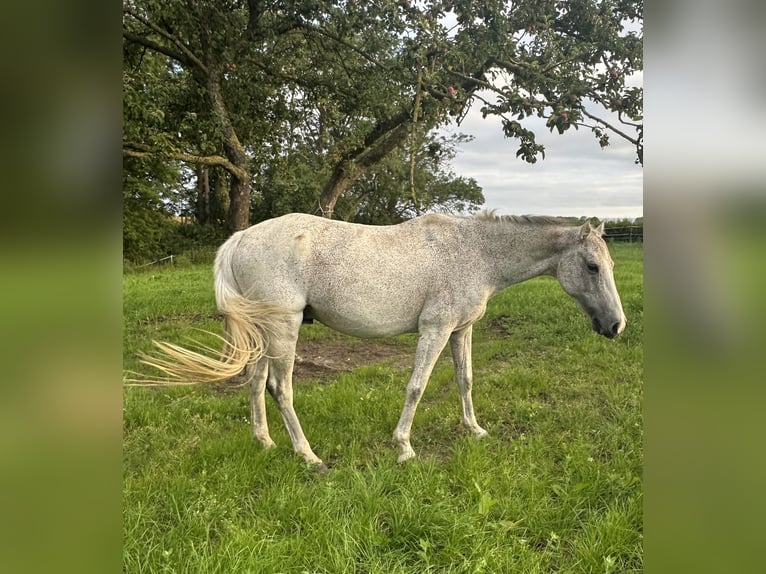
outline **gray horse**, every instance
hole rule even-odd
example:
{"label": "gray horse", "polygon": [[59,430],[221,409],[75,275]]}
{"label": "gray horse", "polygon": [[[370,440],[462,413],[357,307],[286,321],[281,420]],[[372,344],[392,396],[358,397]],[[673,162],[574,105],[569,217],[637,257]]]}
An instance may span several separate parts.
{"label": "gray horse", "polygon": [[588,223],[575,227],[550,218],[483,215],[464,217],[430,214],[393,226],[368,226],[330,220],[305,214],[292,214],[268,220],[233,235],[219,248],[214,265],[217,306],[224,317],[225,347],[220,359],[167,343],[156,343],[166,357],[145,358],[145,362],[165,372],[175,383],[195,383],[226,379],[244,373],[249,383],[254,437],[266,447],[274,447],[266,422],[265,389],[269,391],[278,406],[296,452],[310,463],[323,464],[309,445],[293,407],[292,378],[296,344],[302,322],[310,318],[346,334],[362,337],[390,336],[408,332],[419,332],[414,365],[406,390],[406,402],[392,437],[399,447],[399,463],[416,456],[409,439],[414,415],[437,358],[449,341],[462,401],[462,423],[478,438],[488,434],[477,422],[472,402],[471,338],[473,324],[484,315],[488,299],[507,286],[541,275],[553,275],[590,318],[594,331],[611,339],[623,332],[626,321],[613,277],[613,263],[603,238],[603,222],[596,230]]}

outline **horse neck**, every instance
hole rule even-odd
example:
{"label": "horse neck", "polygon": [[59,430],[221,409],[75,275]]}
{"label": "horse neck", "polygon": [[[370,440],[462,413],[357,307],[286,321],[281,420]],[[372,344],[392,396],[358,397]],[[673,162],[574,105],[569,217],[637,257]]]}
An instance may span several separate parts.
{"label": "horse neck", "polygon": [[564,250],[571,242],[571,235],[577,231],[562,225],[544,223],[516,223],[501,221],[485,223],[485,236],[484,253],[492,270],[493,280],[499,289],[542,275],[555,275],[560,260]]}

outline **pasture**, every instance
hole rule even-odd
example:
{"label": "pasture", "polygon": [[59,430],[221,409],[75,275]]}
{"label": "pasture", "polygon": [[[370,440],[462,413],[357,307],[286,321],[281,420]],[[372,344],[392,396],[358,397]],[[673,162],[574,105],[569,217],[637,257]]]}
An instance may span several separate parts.
{"label": "pasture", "polygon": [[[474,401],[477,419],[491,436],[477,442],[460,424],[460,399],[448,350],[443,351],[415,417],[411,439],[419,457],[399,466],[391,435],[401,412],[416,335],[369,341],[344,337],[318,324],[302,326],[295,386],[295,407],[311,445],[332,471],[318,475],[295,454],[274,403],[267,397],[267,413],[276,449],[264,450],[251,437],[247,390],[219,384],[202,387],[126,388],[124,394],[123,568],[125,572],[361,573],[482,572],[642,572],[642,347],[643,271],[641,244],[611,244],[616,280],[628,322],[625,333],[613,341],[594,334],[588,319],[552,278],[541,278],[511,287],[494,298],[474,332]],[[180,343],[188,336],[216,345],[196,328],[221,332],[213,297],[211,264],[185,264],[124,274],[124,367],[142,371],[135,353],[151,349],[151,338]]]}

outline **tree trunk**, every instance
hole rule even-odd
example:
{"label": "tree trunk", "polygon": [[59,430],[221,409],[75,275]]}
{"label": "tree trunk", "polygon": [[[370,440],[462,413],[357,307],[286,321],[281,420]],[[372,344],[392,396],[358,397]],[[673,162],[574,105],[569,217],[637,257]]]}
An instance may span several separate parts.
{"label": "tree trunk", "polygon": [[197,180],[196,187],[197,195],[195,207],[195,215],[198,223],[203,225],[210,223],[211,216],[210,195],[210,189],[209,172],[206,166],[198,164],[195,169]]}
{"label": "tree trunk", "polygon": [[337,201],[365,171],[354,167],[352,162],[347,161],[340,164],[335,167],[329,181],[325,186],[320,197],[320,212],[322,216],[329,219],[333,219],[334,211]]}
{"label": "tree trunk", "polygon": [[319,203],[319,210],[322,216],[332,220],[337,201],[368,169],[379,162],[389,153],[405,140],[409,132],[408,128],[411,120],[409,114],[401,114],[398,118],[398,122],[393,125],[385,126],[377,126],[367,137],[364,145],[349,152],[335,167],[329,180],[321,193]]}
{"label": "tree trunk", "polygon": [[228,229],[232,232],[240,231],[250,226],[250,191],[249,178],[238,178],[232,175],[229,191],[229,195],[230,201],[227,220]]}
{"label": "tree trunk", "polygon": [[230,202],[227,217],[227,226],[232,233],[249,227],[250,189],[250,181],[247,157],[237,135],[228,113],[223,96],[220,73],[211,62],[209,66],[210,71],[207,77],[207,88],[213,112],[223,135],[223,146],[225,154],[234,169],[228,169],[231,176],[229,191]]}
{"label": "tree trunk", "polygon": [[215,168],[211,173],[211,220],[219,224],[227,222],[230,204],[229,172],[223,169]]}

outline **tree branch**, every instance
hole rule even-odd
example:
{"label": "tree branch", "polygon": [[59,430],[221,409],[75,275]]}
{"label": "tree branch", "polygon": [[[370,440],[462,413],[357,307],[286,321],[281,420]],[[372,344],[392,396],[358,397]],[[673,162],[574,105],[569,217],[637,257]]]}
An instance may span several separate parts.
{"label": "tree branch", "polygon": [[124,8],[123,12],[134,18],[150,30],[164,38],[177,48],[177,51],[137,34],[124,30],[122,35],[127,39],[139,43],[149,48],[164,54],[178,61],[187,65],[193,65],[203,72],[207,74],[207,68],[199,58],[177,37],[128,8]]}
{"label": "tree branch", "polygon": [[388,69],[380,63],[379,59],[361,49],[350,42],[330,32],[319,27],[308,24],[303,24],[303,28],[308,32],[312,32],[325,37],[357,53],[370,63],[380,68],[385,71]]}
{"label": "tree branch", "polygon": [[518,61],[512,59],[504,60],[493,56],[489,58],[489,67],[497,67],[505,69],[514,72],[524,70],[528,67]]}
{"label": "tree branch", "polygon": [[[262,22],[263,16],[269,11],[264,0],[247,0],[248,8],[248,22],[246,30],[248,36],[250,40],[258,42],[264,39],[264,32],[266,28]],[[277,37],[295,30],[304,26],[305,21],[305,17],[300,10],[291,17],[286,17],[278,21],[274,21],[268,22],[268,34]],[[306,10],[305,6],[302,10]]]}
{"label": "tree branch", "polygon": [[[507,95],[502,89],[495,86],[488,81],[461,73],[454,70],[447,70],[449,74],[457,77],[464,81],[464,84],[472,84],[476,87],[479,87],[490,90],[502,95]],[[436,94],[446,98],[446,94],[442,94],[438,91]]]}
{"label": "tree branch", "polygon": [[123,145],[123,156],[127,157],[142,158],[150,158],[154,157],[165,158],[192,163],[196,165],[219,166],[225,169],[234,176],[242,180],[247,177],[246,172],[236,166],[225,157],[217,155],[209,155],[205,156],[180,152],[170,152],[162,150],[156,150],[142,144],[130,142],[125,142]]}
{"label": "tree branch", "polygon": [[190,66],[191,62],[181,53],[166,46],[158,43],[144,36],[123,29],[123,37],[130,41],[141,45],[151,50],[162,54],[185,65]]}
{"label": "tree branch", "polygon": [[409,121],[405,121],[392,129],[382,136],[371,146],[366,149],[361,153],[352,161],[362,168],[367,169],[381,160],[407,138],[409,131]]}
{"label": "tree branch", "polygon": [[637,138],[633,138],[624,132],[602,119],[589,113],[584,108],[581,110],[584,115],[607,128],[625,139],[634,145],[639,145],[639,141]]}

